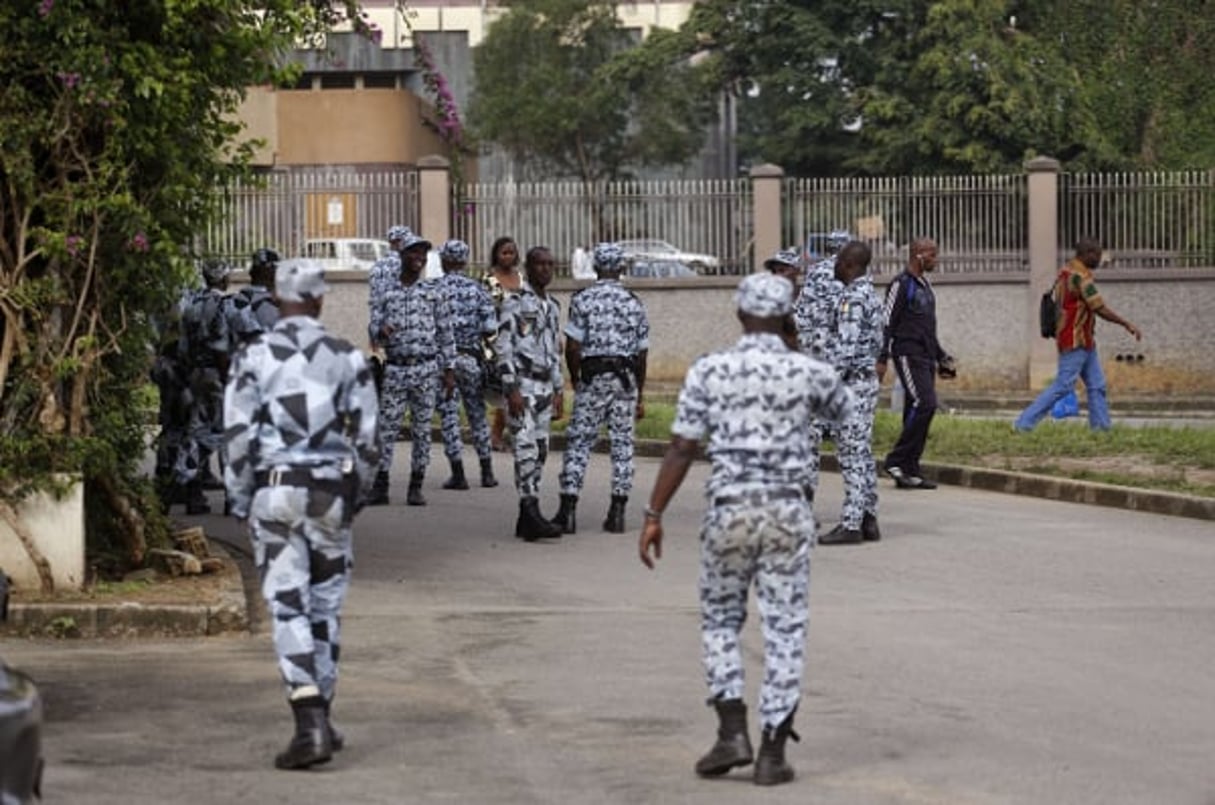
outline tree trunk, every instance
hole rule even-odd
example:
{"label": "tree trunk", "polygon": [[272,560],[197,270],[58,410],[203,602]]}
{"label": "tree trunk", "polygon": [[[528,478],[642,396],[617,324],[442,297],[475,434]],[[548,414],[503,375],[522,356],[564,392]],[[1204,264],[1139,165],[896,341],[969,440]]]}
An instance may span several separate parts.
{"label": "tree trunk", "polygon": [[32,535],[15,509],[8,502],[0,501],[0,515],[20,541],[39,575],[41,592],[47,595],[54,593],[54,581],[49,562],[35,544]]}
{"label": "tree trunk", "polygon": [[125,537],[128,556],[132,564],[139,565],[143,563],[147,549],[145,520],[131,503],[129,497],[118,490],[110,477],[99,477],[94,480],[100,490],[106,497],[106,501],[126,527],[122,530]]}

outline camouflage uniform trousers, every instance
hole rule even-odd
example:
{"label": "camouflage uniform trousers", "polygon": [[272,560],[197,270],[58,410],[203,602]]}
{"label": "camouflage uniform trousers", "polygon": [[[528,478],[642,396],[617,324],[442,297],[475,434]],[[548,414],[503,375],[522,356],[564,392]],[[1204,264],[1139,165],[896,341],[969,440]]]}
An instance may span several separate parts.
{"label": "camouflage uniform trousers", "polygon": [[189,405],[186,442],[177,452],[174,475],[177,482],[184,485],[196,479],[210,456],[222,447],[223,425],[223,397],[224,381],[218,368],[199,368],[191,371],[188,380],[187,398]]}
{"label": "camouflage uniform trousers", "polygon": [[524,400],[524,409],[520,417],[507,417],[514,444],[515,485],[520,498],[538,498],[543,466],[548,454],[553,395],[551,382],[533,380],[525,377],[520,380],[520,390]]}
{"label": "camouflage uniform trousers", "polygon": [[632,488],[634,472],[634,426],[638,393],[635,385],[628,389],[613,373],[596,375],[588,382],[581,382],[577,385],[571,420],[566,432],[567,443],[559,481],[561,493],[577,495],[582,488],[591,450],[598,437],[600,424],[607,421],[612,469],[611,494],[615,496],[627,496]]}
{"label": "camouflage uniform trousers", "polygon": [[353,564],[351,518],[346,500],[332,497],[321,498],[304,487],[278,486],[260,488],[251,501],[249,522],[255,562],[260,572],[262,592],[272,620],[272,638],[283,679],[289,691],[304,686],[316,686],[328,701],[334,697],[340,648],[340,610],[348,588],[350,571]]}
{"label": "camouflage uniform trousers", "polygon": [[879,382],[875,375],[844,381],[854,395],[855,405],[850,416],[839,428],[836,443],[837,452],[844,488],[844,498],[840,524],[847,529],[859,529],[865,512],[877,514],[878,499],[876,466],[873,458],[872,441],[875,413],[877,405]]}
{"label": "camouflage uniform trousers", "polygon": [[426,472],[430,457],[431,425],[440,388],[437,362],[433,360],[407,366],[390,364],[386,366],[384,387],[380,398],[379,413],[381,448],[380,471],[391,471],[396,442],[407,410],[411,419],[411,472]]}
{"label": "camouflage uniform trousers", "polygon": [[459,414],[459,405],[462,400],[477,457],[483,459],[490,458],[491,452],[489,430],[483,386],[482,364],[475,357],[462,353],[457,355],[454,374],[458,397],[454,393],[450,399],[440,398],[438,402],[445,453],[449,459],[459,459],[463,451]]}
{"label": "camouflage uniform trousers", "polygon": [[798,499],[710,506],[703,520],[700,541],[701,548],[700,591],[703,657],[707,684],[713,699],[742,699],[744,695],[744,669],[740,633],[746,619],[748,588],[754,579],[764,645],[764,674],[760,692],[759,713],[763,728],[776,727],[795,709],[800,698],[809,603],[810,561],[815,524],[810,502]]}

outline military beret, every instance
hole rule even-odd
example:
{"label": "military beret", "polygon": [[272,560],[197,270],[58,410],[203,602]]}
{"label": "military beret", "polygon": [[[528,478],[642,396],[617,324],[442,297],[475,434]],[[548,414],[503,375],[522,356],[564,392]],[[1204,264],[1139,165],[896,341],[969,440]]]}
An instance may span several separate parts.
{"label": "military beret", "polygon": [[735,303],[740,312],[763,318],[773,318],[785,316],[792,311],[794,289],[792,283],[783,277],[772,273],[757,273],[746,276],[739,285],[735,295]]}
{"label": "military beret", "polygon": [[787,266],[797,268],[801,268],[801,262],[797,250],[793,249],[783,249],[776,252],[774,256],[765,261],[764,267],[771,270],[774,264]]}
{"label": "military beret", "polygon": [[411,231],[407,230],[407,234],[401,239],[400,251],[404,251],[421,246],[428,250],[430,249],[432,244],[420,236],[415,234]]}
{"label": "military beret", "polygon": [[323,265],[317,261],[310,259],[291,259],[278,264],[275,275],[275,296],[282,302],[303,302],[321,298],[330,288],[325,282]]}
{"label": "military beret", "polygon": [[405,240],[411,233],[409,228],[401,225],[394,225],[389,228],[387,232],[386,239],[391,242],[392,241]]}

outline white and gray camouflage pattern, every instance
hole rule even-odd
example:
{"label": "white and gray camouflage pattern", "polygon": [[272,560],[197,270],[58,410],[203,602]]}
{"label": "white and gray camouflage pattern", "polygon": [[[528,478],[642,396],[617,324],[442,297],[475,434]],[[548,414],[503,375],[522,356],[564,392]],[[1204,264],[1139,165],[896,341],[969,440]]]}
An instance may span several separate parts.
{"label": "white and gray camouflage pattern", "polygon": [[792,283],[783,277],[770,273],[757,273],[746,276],[740,283],[734,295],[735,306],[741,312],[762,318],[776,318],[785,316],[792,311],[794,290]]}

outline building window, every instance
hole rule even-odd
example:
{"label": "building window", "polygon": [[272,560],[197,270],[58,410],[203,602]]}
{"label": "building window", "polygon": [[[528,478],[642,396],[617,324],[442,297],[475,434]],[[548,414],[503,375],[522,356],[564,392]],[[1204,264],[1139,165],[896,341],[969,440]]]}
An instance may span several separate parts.
{"label": "building window", "polygon": [[323,74],[321,77],[321,88],[326,90],[331,89],[351,89],[355,88],[355,76],[350,74]]}
{"label": "building window", "polygon": [[363,76],[363,87],[366,89],[397,89],[397,79],[395,75],[389,74],[367,74]]}

